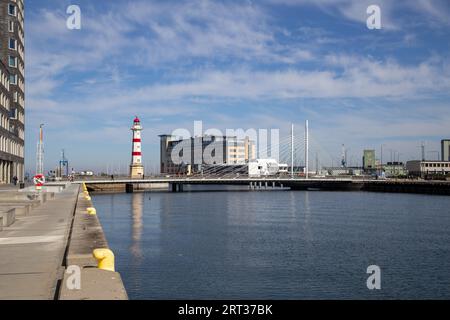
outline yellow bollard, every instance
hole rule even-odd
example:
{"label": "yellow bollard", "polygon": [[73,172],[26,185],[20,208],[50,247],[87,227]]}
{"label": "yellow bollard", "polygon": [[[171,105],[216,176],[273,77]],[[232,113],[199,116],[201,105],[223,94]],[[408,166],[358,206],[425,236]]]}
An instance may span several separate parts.
{"label": "yellow bollard", "polygon": [[98,263],[98,269],[111,271],[115,272],[114,253],[109,249],[96,249],[93,251],[93,255],[96,259]]}
{"label": "yellow bollard", "polygon": [[91,201],[91,197],[89,196],[85,196],[85,199],[89,201]]}
{"label": "yellow bollard", "polygon": [[88,207],[87,210],[87,214],[92,215],[96,215],[96,209],[92,207]]}
{"label": "yellow bollard", "polygon": [[82,183],[82,187],[83,191],[88,191],[87,187],[85,183]]}
{"label": "yellow bollard", "polygon": [[89,192],[87,191],[83,191],[83,193],[85,196],[89,196]]}

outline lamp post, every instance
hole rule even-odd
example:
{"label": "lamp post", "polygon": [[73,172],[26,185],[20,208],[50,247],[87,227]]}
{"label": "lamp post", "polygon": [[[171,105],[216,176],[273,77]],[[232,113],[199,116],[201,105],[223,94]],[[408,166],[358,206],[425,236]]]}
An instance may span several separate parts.
{"label": "lamp post", "polygon": [[380,164],[380,171],[379,175],[382,175],[383,169],[383,148],[385,145],[386,144],[381,144],[381,149]]}

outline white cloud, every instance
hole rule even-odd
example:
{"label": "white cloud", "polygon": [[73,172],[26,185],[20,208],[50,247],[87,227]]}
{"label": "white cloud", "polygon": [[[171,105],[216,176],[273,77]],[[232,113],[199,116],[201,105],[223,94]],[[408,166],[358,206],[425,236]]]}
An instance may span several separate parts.
{"label": "white cloud", "polygon": [[[371,0],[265,0],[270,3],[279,5],[302,6],[315,6],[331,15],[336,15],[336,13],[351,21],[361,22],[365,24],[368,16],[366,10],[369,5],[375,4],[380,6],[382,15],[382,25],[384,29],[393,30],[405,29],[411,26],[410,16],[408,16],[408,12],[413,12],[428,23],[429,27],[432,22],[437,26],[448,26],[450,23],[450,7],[447,0],[410,0],[406,1],[384,0],[379,0],[375,1]],[[406,21],[401,15],[403,12],[408,18]]]}
{"label": "white cloud", "polygon": [[415,10],[419,12],[423,13],[429,17],[431,17],[435,22],[439,24],[443,24],[447,26],[450,25],[450,6],[448,0],[436,0],[432,1],[428,0],[418,0],[414,1],[409,2],[410,7],[412,5]]}
{"label": "white cloud", "polygon": [[164,100],[188,99],[190,97],[218,97],[226,99],[254,99],[332,98],[354,97],[358,98],[375,97],[410,97],[448,91],[450,87],[450,74],[442,72],[442,63],[435,63],[427,61],[414,66],[403,66],[393,60],[382,62],[371,59],[352,56],[337,55],[329,55],[324,60],[334,67],[342,68],[341,72],[331,70],[325,71],[305,71],[294,69],[271,71],[264,71],[245,69],[239,69],[227,71],[209,70],[201,73],[197,73],[188,81],[184,81],[167,84],[157,84],[141,88],[132,95],[137,102]]}

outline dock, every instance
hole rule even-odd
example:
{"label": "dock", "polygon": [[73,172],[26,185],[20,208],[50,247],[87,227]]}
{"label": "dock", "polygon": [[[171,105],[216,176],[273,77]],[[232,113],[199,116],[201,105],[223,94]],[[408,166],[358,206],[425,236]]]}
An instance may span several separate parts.
{"label": "dock", "polygon": [[[68,183],[49,186],[38,192],[32,188],[21,190],[0,190],[0,300],[98,300],[127,299],[127,295],[119,273],[101,268],[101,263],[93,254],[94,250],[99,249],[112,252],[108,246],[103,230],[96,214],[88,213],[87,208],[94,208],[90,198],[83,190],[82,185]],[[79,286],[73,286],[74,281],[76,276],[79,281]]]}

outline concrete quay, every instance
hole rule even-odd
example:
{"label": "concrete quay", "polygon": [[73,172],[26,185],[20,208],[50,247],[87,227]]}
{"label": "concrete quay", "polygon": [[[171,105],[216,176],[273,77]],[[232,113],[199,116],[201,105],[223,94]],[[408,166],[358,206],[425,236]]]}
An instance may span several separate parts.
{"label": "concrete quay", "polygon": [[[94,250],[99,249],[108,249],[109,247],[99,220],[95,212],[91,199],[87,192],[79,192],[77,196],[77,205],[75,210],[71,233],[64,263],[65,267],[72,266],[78,266],[81,271],[81,290],[70,290],[67,285],[62,286],[59,294],[58,299],[63,300],[127,300],[128,297],[119,273],[112,271],[104,270],[97,268],[98,262],[93,255]],[[66,284],[70,279],[71,274],[65,273],[63,278],[62,283]],[[92,214],[87,214],[89,210]]]}
{"label": "concrete quay", "polygon": [[[56,184],[46,187],[39,193],[30,188],[21,191],[0,189],[0,300],[50,300],[54,299],[71,300],[82,300],[93,299],[97,300],[128,299],[119,273],[112,271],[113,267],[108,270],[102,267],[102,262],[93,256],[93,249],[101,249],[110,252],[97,215],[87,214],[87,208],[93,207],[89,196],[83,193],[82,186],[74,184]],[[69,286],[73,279],[73,273],[67,272],[74,269],[79,271],[79,287]]]}
{"label": "concrete quay", "polygon": [[88,190],[95,192],[123,192],[132,193],[147,190],[141,186],[152,186],[156,192],[155,186],[165,186],[161,190],[176,192],[182,192],[185,185],[225,185],[248,186],[249,190],[271,190],[277,188],[288,188],[292,190],[354,191],[427,194],[432,195],[450,195],[450,181],[434,181],[412,180],[404,179],[400,180],[392,179],[381,180],[371,179],[361,179],[349,177],[339,178],[311,178],[307,179],[298,177],[294,178],[283,176],[274,176],[255,178],[244,176],[234,177],[206,176],[208,177],[194,176],[166,177],[159,176],[142,179],[124,179],[108,180],[94,179],[75,182],[80,183],[84,182],[87,186]]}

